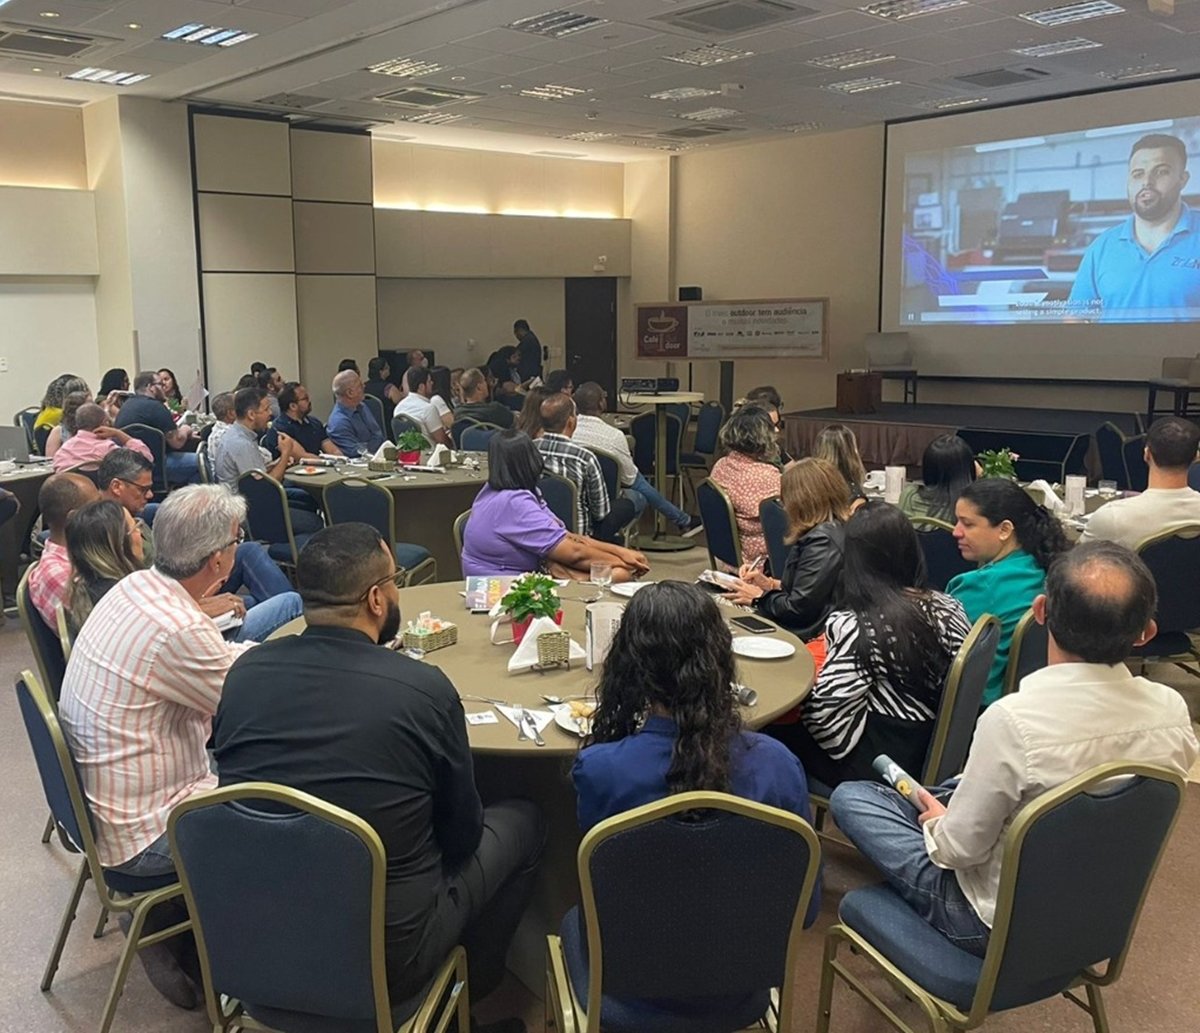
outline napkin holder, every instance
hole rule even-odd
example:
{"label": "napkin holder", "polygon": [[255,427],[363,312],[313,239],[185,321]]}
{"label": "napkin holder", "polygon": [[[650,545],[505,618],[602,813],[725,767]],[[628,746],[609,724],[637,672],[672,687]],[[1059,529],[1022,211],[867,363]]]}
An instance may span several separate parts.
{"label": "napkin holder", "polygon": [[396,467],[397,450],[395,445],[385,441],[368,461],[368,470],[378,472],[394,472]]}
{"label": "napkin holder", "polygon": [[425,465],[434,468],[442,468],[451,465],[452,454],[446,445],[440,443],[435,446],[428,459]]}
{"label": "napkin holder", "polygon": [[[550,617],[537,617],[531,622],[522,639],[507,663],[508,673],[544,669],[542,657],[559,656],[565,644],[566,659],[554,661],[550,666],[569,663],[571,659],[585,659],[583,648],[571,641],[569,632],[564,632]],[[548,639],[543,646],[541,639]]]}
{"label": "napkin holder", "polygon": [[564,666],[569,670],[570,664],[571,642],[569,632],[562,631],[540,633],[536,638],[537,662],[532,669],[539,671]]}
{"label": "napkin holder", "polygon": [[441,627],[437,631],[404,630],[402,638],[402,644],[405,649],[415,648],[427,652],[456,644],[458,640],[458,627],[453,623],[441,622]]}

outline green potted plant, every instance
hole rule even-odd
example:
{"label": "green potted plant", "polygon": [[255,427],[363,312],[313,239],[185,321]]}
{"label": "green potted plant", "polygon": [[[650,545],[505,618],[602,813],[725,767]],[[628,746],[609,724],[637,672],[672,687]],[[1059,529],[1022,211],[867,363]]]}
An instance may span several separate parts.
{"label": "green potted plant", "polygon": [[563,616],[557,593],[557,585],[553,579],[543,574],[530,573],[522,576],[512,583],[507,593],[501,600],[502,610],[512,618],[514,642],[519,644],[533,619],[539,617],[550,617],[560,624]]}
{"label": "green potted plant", "polygon": [[397,439],[396,443],[398,454],[398,461],[402,464],[416,464],[420,462],[421,453],[428,443],[425,436],[418,431],[410,429],[401,433]]}
{"label": "green potted plant", "polygon": [[982,477],[1006,478],[1012,480],[1017,479],[1014,461],[1020,456],[1008,449],[982,451],[977,454],[976,459],[980,465]]}

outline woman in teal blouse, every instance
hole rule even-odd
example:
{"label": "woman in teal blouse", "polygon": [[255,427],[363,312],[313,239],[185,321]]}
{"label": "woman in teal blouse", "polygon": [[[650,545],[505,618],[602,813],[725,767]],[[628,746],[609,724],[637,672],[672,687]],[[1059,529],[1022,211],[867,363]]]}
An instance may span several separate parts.
{"label": "woman in teal blouse", "polygon": [[972,623],[987,612],[999,618],[1001,625],[1000,639],[983,700],[986,706],[1000,697],[1013,633],[1018,622],[1044,588],[1046,571],[1055,558],[1069,547],[1058,519],[1038,504],[1015,482],[999,478],[985,478],[969,484],[961,493],[955,506],[956,522],[953,533],[964,558],[979,564],[978,569],[954,577],[947,586],[947,592],[960,601]]}

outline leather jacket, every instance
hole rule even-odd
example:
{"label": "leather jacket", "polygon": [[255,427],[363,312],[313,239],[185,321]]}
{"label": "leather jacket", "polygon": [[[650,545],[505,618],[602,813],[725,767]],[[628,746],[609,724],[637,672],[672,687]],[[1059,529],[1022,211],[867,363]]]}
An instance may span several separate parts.
{"label": "leather jacket", "polygon": [[828,521],[814,527],[791,546],[781,579],[782,589],[766,592],[754,602],[756,610],[806,641],[823,633],[826,619],[841,595],[841,587],[845,534],[844,525],[839,521]]}

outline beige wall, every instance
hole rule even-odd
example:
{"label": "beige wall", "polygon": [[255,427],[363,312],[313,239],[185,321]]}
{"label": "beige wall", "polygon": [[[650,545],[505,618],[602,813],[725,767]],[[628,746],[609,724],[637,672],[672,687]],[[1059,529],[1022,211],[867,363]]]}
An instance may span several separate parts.
{"label": "beige wall", "polygon": [[82,108],[0,100],[0,185],[84,189],[88,188]]}
{"label": "beige wall", "polygon": [[675,159],[664,158],[629,165],[625,171],[624,212],[631,225],[631,266],[629,279],[618,281],[618,358],[619,376],[654,376],[666,374],[665,364],[657,360],[640,360],[636,358],[635,337],[635,303],[669,299],[674,295],[674,258],[671,230],[673,182],[675,177]]}

